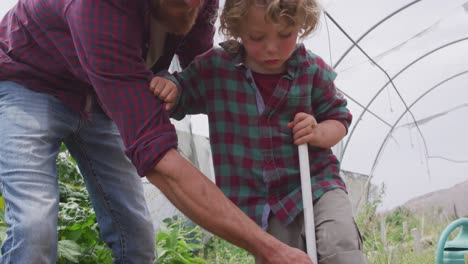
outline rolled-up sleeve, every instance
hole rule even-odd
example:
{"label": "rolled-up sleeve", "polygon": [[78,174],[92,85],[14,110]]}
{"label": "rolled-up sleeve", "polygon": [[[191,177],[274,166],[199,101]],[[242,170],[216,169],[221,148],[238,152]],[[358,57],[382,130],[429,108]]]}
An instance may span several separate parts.
{"label": "rolled-up sleeve", "polygon": [[335,120],[341,122],[344,126],[347,132],[352,120],[352,115],[347,107],[347,101],[342,94],[342,93],[337,90],[331,81],[323,90],[321,100],[318,100],[318,107],[315,108],[317,121],[320,122],[327,120]]}
{"label": "rolled-up sleeve", "polygon": [[336,87],[334,83],[336,76],[336,74],[332,68],[327,65],[321,58],[317,57],[315,62],[319,66],[316,72],[313,85],[314,89],[313,96],[314,113],[318,123],[327,120],[336,120],[342,123],[345,127],[347,131],[352,121],[352,115],[347,107],[347,101],[342,94]]}
{"label": "rolled-up sleeve", "polygon": [[148,89],[152,74],[146,67],[142,55],[142,49],[144,25],[142,1],[126,0],[120,1],[101,0],[97,1],[72,1],[65,15],[80,62],[97,94],[103,109],[110,118],[116,123],[126,148],[125,152],[136,168],[141,177],[155,166],[168,150],[177,146],[177,138],[174,127],[170,122],[168,115],[162,106],[162,102],[151,94]]}

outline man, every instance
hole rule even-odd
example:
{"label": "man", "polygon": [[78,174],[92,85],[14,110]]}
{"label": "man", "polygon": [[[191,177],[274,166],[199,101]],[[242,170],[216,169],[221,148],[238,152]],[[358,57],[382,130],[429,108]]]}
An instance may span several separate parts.
{"label": "man", "polygon": [[154,51],[155,30],[153,20],[168,31],[180,35],[189,32],[202,4],[199,0],[118,0],[19,0],[0,22],[0,164],[1,191],[5,201],[5,220],[8,226],[6,239],[2,247],[1,263],[55,263],[57,244],[58,189],[55,162],[61,142],[65,143],[80,167],[95,210],[103,239],[113,251],[116,263],[152,263],[154,259],[154,243],[153,232],[139,177],[144,175],[166,195],[172,203],[194,221],[208,230],[249,251],[268,263],[311,263],[305,254],[279,242],[260,229],[234,205],[228,201],[214,185],[175,150],[177,143],[176,133],[160,101],[149,94],[148,87],[153,75],[146,65],[152,65],[153,69],[164,56],[165,50]]}

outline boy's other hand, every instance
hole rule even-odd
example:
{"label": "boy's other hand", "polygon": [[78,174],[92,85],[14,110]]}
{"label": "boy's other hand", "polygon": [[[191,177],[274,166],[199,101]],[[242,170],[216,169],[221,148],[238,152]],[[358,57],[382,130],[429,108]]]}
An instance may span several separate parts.
{"label": "boy's other hand", "polygon": [[299,145],[307,143],[313,146],[318,145],[320,141],[321,136],[318,129],[319,125],[316,120],[312,115],[306,113],[300,112],[302,113],[297,113],[292,121],[288,123],[288,128],[292,129],[294,144]]}
{"label": "boy's other hand", "polygon": [[166,103],[166,110],[168,110],[172,108],[177,98],[178,92],[178,90],[176,86],[172,81],[159,77],[156,76],[151,80],[150,85],[150,90],[154,95],[158,97]]}

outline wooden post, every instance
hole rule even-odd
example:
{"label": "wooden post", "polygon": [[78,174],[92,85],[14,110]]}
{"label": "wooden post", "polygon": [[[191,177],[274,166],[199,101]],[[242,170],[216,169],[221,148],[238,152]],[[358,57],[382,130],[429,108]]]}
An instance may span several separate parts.
{"label": "wooden post", "polygon": [[424,237],[425,221],[425,215],[423,212],[421,220],[421,236],[419,237]]}
{"label": "wooden post", "polygon": [[380,223],[381,239],[382,244],[385,246],[387,245],[386,236],[386,218],[385,216],[380,219],[381,220]]}
{"label": "wooden post", "polygon": [[414,240],[415,246],[417,252],[422,252],[421,236],[417,228],[413,228],[412,230],[411,228],[411,233]]}
{"label": "wooden post", "polygon": [[408,225],[407,221],[405,221],[402,223],[402,227],[403,237],[406,238],[408,234]]}

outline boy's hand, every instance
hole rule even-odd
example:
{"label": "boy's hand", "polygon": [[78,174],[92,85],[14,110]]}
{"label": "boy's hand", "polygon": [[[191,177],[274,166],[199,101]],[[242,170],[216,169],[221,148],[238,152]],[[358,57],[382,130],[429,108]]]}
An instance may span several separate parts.
{"label": "boy's hand", "polygon": [[313,116],[306,113],[300,112],[302,113],[297,113],[292,121],[288,123],[288,128],[292,129],[294,144],[299,145],[306,143],[310,145],[315,146],[319,145],[320,140],[322,135],[319,129],[319,125],[316,120]]}
{"label": "boy's hand", "polygon": [[166,103],[166,110],[168,110],[172,108],[177,98],[178,94],[178,90],[175,84],[169,80],[159,77],[155,76],[151,81],[150,85],[150,89],[153,93],[156,97],[157,96]]}

